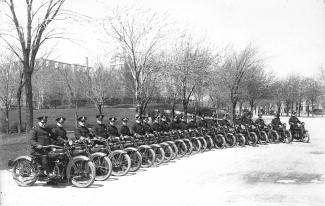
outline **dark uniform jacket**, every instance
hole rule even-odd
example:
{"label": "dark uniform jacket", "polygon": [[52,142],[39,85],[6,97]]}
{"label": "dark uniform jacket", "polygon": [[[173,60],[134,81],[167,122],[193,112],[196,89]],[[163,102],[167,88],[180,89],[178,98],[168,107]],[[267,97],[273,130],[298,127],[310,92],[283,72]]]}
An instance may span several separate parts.
{"label": "dark uniform jacket", "polygon": [[195,121],[190,121],[188,124],[188,129],[193,129],[197,128],[197,125]]}
{"label": "dark uniform jacket", "polygon": [[171,130],[176,130],[180,129],[179,126],[179,122],[175,121],[172,121],[169,126]]}
{"label": "dark uniform jacket", "polygon": [[37,151],[39,150],[35,147],[38,145],[40,145],[44,146],[52,144],[55,140],[53,136],[53,134],[50,128],[44,127],[46,128],[43,128],[38,125],[34,127],[31,130],[29,134],[29,138],[30,144],[32,148],[32,151]]}
{"label": "dark uniform jacket", "polygon": [[131,136],[131,133],[129,127],[126,125],[122,125],[120,129],[120,134],[124,136]]}
{"label": "dark uniform jacket", "polygon": [[253,120],[250,118],[244,117],[243,116],[242,121],[243,124],[252,125],[254,124]]}
{"label": "dark uniform jacket", "polygon": [[204,120],[199,121],[197,124],[198,127],[207,128],[208,126],[208,125],[207,121],[203,119]]}
{"label": "dark uniform jacket", "polygon": [[53,134],[53,139],[56,141],[54,142],[60,144],[64,143],[64,141],[68,140],[67,135],[67,134],[66,130],[62,127],[56,126],[57,127],[53,128],[52,132]]}
{"label": "dark uniform jacket", "polygon": [[291,116],[289,119],[290,129],[297,129],[298,128],[297,124],[302,122],[295,116]]}
{"label": "dark uniform jacket", "polygon": [[182,121],[179,123],[179,128],[182,130],[187,130],[188,128],[188,124],[186,122]]}
{"label": "dark uniform jacket", "polygon": [[170,128],[169,125],[167,121],[161,121],[161,123],[160,123],[162,131],[167,132],[171,129]]}
{"label": "dark uniform jacket", "polygon": [[154,122],[151,127],[154,132],[161,132],[162,131],[162,127],[161,126],[158,122]]}
{"label": "dark uniform jacket", "polygon": [[219,121],[220,126],[224,126],[231,127],[231,125],[230,121],[226,119],[223,119]]}
{"label": "dark uniform jacket", "polygon": [[112,137],[118,137],[119,135],[117,127],[114,125],[109,124],[107,127],[108,135]]}
{"label": "dark uniform jacket", "polygon": [[134,133],[141,135],[144,135],[145,134],[145,130],[141,123],[135,123],[132,127],[133,134]]}
{"label": "dark uniform jacket", "polygon": [[276,127],[280,126],[278,125],[282,125],[282,124],[279,117],[275,117],[277,118],[272,119],[271,124]]}
{"label": "dark uniform jacket", "polygon": [[145,131],[145,133],[153,133],[153,131],[149,123],[145,122],[142,124],[142,125]]}
{"label": "dark uniform jacket", "polygon": [[258,118],[257,120],[256,118],[255,124],[259,125],[260,126],[265,126],[265,123],[263,119],[262,118]]}
{"label": "dark uniform jacket", "polygon": [[108,134],[107,132],[107,128],[106,125],[101,123],[102,124],[97,123],[93,128],[93,131],[95,136],[100,137],[107,138]]}
{"label": "dark uniform jacket", "polygon": [[80,138],[80,137],[91,138],[92,136],[89,130],[86,126],[79,126],[81,127],[77,127],[75,131],[75,137],[78,141]]}

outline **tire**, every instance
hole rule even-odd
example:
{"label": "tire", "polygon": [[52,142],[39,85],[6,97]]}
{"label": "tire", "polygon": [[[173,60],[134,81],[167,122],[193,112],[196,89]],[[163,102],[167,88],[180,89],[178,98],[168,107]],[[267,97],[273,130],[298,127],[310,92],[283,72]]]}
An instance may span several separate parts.
{"label": "tire", "polygon": [[223,135],[219,134],[218,134],[214,136],[213,139],[215,148],[220,149],[226,148],[225,147],[225,139]]}
{"label": "tire", "polygon": [[[79,157],[75,157],[70,161],[74,162],[72,164],[68,164],[67,171],[67,177],[70,177],[71,183],[75,186],[80,188],[84,188],[88,187],[94,183],[96,175],[96,171],[95,164],[91,161],[83,159],[85,158]],[[86,177],[86,180],[82,179]]]}
{"label": "tire", "polygon": [[260,131],[259,143],[264,145],[267,144],[269,140],[268,141],[268,136],[265,131]]}
{"label": "tire", "polygon": [[96,171],[96,175],[95,180],[99,181],[103,181],[108,179],[112,173],[113,166],[112,168],[112,163],[108,156],[104,156],[100,155],[92,154],[92,160],[95,166]]}
{"label": "tire", "polygon": [[140,169],[140,168],[142,164],[142,157],[139,151],[136,151],[128,150],[127,153],[129,156],[131,160],[131,166],[129,171],[131,172],[135,172]]}
{"label": "tire", "polygon": [[236,143],[237,141],[237,146],[244,147],[245,147],[246,143],[246,140],[243,134],[239,133],[238,132],[237,136],[236,140],[237,139]]}
{"label": "tire", "polygon": [[149,168],[150,167],[154,164],[156,157],[155,158],[155,153],[152,149],[142,148],[140,149],[139,150],[139,151],[142,157],[142,162],[141,166],[145,168]]}
{"label": "tire", "polygon": [[38,179],[37,174],[38,174],[36,166],[33,162],[27,159],[23,158],[16,160],[13,167],[12,172],[13,179],[14,179],[16,183],[20,186],[32,186]]}
{"label": "tire", "polygon": [[163,162],[165,158],[165,153],[163,149],[164,148],[158,147],[152,147],[152,148],[155,153],[155,160],[154,164],[156,165],[160,165],[162,162],[163,164]]}
{"label": "tire", "polygon": [[174,143],[177,145],[178,152],[177,155],[180,159],[181,158],[185,156],[187,151],[187,147],[184,141],[180,140],[178,140]]}
{"label": "tire", "polygon": [[201,141],[200,140],[196,138],[192,138],[191,140],[193,147],[192,153],[194,154],[198,154],[196,153],[200,152],[201,148]]}
{"label": "tire", "polygon": [[169,141],[167,143],[171,146],[173,154],[172,152],[172,155],[171,160],[173,160],[177,157],[178,151],[177,145],[173,142]]}
{"label": "tire", "polygon": [[255,146],[257,144],[258,140],[258,138],[255,132],[250,132],[248,138],[247,137],[248,141],[248,144],[251,146]]}
{"label": "tire", "polygon": [[279,135],[277,131],[273,130],[271,130],[268,137],[269,143],[274,143],[272,144],[279,142]]}
{"label": "tire", "polygon": [[230,133],[229,133],[225,135],[227,136],[225,138],[226,146],[230,148],[231,148],[235,146],[236,144],[236,139],[234,135]]}
{"label": "tire", "polygon": [[309,143],[310,139],[309,132],[307,131],[306,130],[304,135],[303,133],[303,137],[302,141],[305,143]]}
{"label": "tire", "polygon": [[131,159],[129,155],[126,152],[122,151],[113,151],[109,156],[111,160],[113,166],[112,171],[112,175],[117,176],[123,176],[127,174],[130,170],[131,166]]}
{"label": "tire", "polygon": [[198,137],[200,142],[201,142],[201,147],[200,152],[205,152],[207,149],[207,144],[206,140],[202,137]]}
{"label": "tire", "polygon": [[188,139],[182,139],[186,145],[187,147],[186,155],[191,155],[193,150],[193,146],[192,142]]}
{"label": "tire", "polygon": [[170,145],[162,145],[161,143],[161,147],[163,148],[165,155],[164,161],[162,162],[166,163],[170,161],[172,157],[173,153],[173,151]]}
{"label": "tire", "polygon": [[208,150],[212,150],[214,148],[214,144],[212,139],[211,136],[205,135],[207,136],[204,136],[205,139],[207,143],[207,148]]}
{"label": "tire", "polygon": [[292,136],[290,132],[291,131],[285,130],[284,139],[283,141],[285,141],[283,142],[288,144],[292,142],[293,140]]}

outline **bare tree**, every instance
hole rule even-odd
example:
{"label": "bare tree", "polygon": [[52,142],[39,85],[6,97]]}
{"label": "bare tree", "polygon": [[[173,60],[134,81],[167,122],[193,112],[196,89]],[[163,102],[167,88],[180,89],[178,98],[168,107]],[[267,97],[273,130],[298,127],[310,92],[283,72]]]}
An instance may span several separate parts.
{"label": "bare tree", "polygon": [[[57,38],[61,38],[61,33],[58,33],[55,28],[50,29],[49,25],[60,15],[61,8],[65,0],[50,0],[42,2],[36,7],[33,0],[25,0],[26,14],[26,20],[19,19],[16,10],[16,5],[14,0],[2,0],[9,10],[9,14],[7,15],[14,26],[16,31],[16,36],[10,33],[6,34],[1,34],[0,37],[7,45],[12,52],[19,58],[23,65],[23,74],[25,87],[26,103],[27,110],[26,113],[27,131],[33,126],[33,102],[32,79],[32,75],[34,71],[36,57],[40,48],[49,40]],[[22,26],[26,21],[26,27]]]}
{"label": "bare tree", "polygon": [[321,94],[321,87],[319,83],[319,82],[314,79],[310,78],[309,78],[305,80],[306,87],[305,94],[307,106],[307,113],[309,117],[310,111],[310,105],[311,107],[311,111],[314,111],[315,108],[314,108],[317,101]]}
{"label": "bare tree", "polygon": [[133,8],[130,9],[113,11],[111,15],[104,20],[103,24],[106,34],[117,41],[120,49],[119,58],[123,59],[131,75],[133,84],[133,92],[137,105],[137,111],[141,116],[145,106],[148,102],[152,93],[148,86],[152,81],[153,73],[157,73],[160,67],[152,66],[152,62],[157,51],[162,45],[167,33],[165,32],[167,24],[165,18],[150,10],[144,10]]}

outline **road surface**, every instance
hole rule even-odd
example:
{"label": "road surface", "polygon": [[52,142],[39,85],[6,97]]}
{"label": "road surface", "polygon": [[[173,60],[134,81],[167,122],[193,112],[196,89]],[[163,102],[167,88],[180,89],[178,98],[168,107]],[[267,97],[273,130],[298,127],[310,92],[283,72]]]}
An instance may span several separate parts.
{"label": "road surface", "polygon": [[240,206],[247,205],[269,206],[276,205],[309,205],[325,206],[325,143],[324,139],[325,119],[317,118],[304,119],[311,136],[311,143],[307,144],[298,142],[290,144],[272,144],[255,147],[235,148],[211,151],[180,159],[158,167],[143,169],[135,173],[119,178],[112,177],[106,182],[95,182],[92,187],[83,189],[65,185],[55,186],[47,186],[40,182],[31,187],[20,187],[16,185],[8,171],[4,170],[0,171],[1,197],[0,205],[5,206],[20,205],[46,206],[75,205],[81,206],[100,205],[140,205],[144,206],[171,205],[236,205]]}

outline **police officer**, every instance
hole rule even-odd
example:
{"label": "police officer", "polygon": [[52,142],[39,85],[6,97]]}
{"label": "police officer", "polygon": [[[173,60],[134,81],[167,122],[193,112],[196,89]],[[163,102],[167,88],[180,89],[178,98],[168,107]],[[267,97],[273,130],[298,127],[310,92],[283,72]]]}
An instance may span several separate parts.
{"label": "police officer", "polygon": [[127,123],[129,119],[125,117],[121,119],[122,123],[122,125],[120,129],[120,134],[123,136],[131,136],[131,133],[129,127],[128,128]]}
{"label": "police officer", "polygon": [[301,121],[297,118],[296,113],[296,111],[293,111],[290,118],[289,117],[290,130],[292,131],[298,129],[298,124],[301,124]]}
{"label": "police officer", "polygon": [[227,113],[223,115],[223,119],[219,121],[219,125],[222,126],[224,126],[231,127],[231,123],[229,119],[227,118],[229,118],[229,114]]}
{"label": "police officer", "polygon": [[155,117],[154,121],[151,127],[153,132],[161,132],[162,130],[162,128],[160,124],[160,117],[158,116],[156,117]]}
{"label": "police officer", "polygon": [[153,131],[150,124],[149,123],[149,117],[148,116],[144,116],[143,119],[143,123],[142,124],[146,134],[152,134],[153,132]]}
{"label": "police officer", "polygon": [[110,117],[109,120],[110,121],[107,127],[108,135],[111,137],[118,137],[119,135],[117,127],[115,125],[117,118],[115,117]]}
{"label": "police officer", "polygon": [[278,113],[277,114],[276,112],[275,117],[276,118],[272,119],[271,124],[276,130],[279,129],[280,126],[282,126],[282,124],[279,116],[281,115]]}
{"label": "police officer", "polygon": [[143,126],[142,127],[141,119],[139,115],[136,115],[135,118],[135,122],[132,127],[132,131],[134,135],[143,135],[145,134],[145,130]]}
{"label": "police officer", "polygon": [[175,115],[169,126],[171,130],[177,130],[181,129],[179,128],[179,124],[180,120],[179,120],[178,116]]}
{"label": "police officer", "polygon": [[161,128],[163,132],[169,132],[170,128],[168,123],[167,120],[166,116],[164,114],[161,119],[160,126],[161,124]]}
{"label": "police officer", "polygon": [[254,123],[254,121],[252,119],[252,112],[248,111],[248,113],[247,111],[243,117],[242,122],[247,125],[253,125]]}
{"label": "police officer", "polygon": [[198,120],[197,125],[199,128],[207,128],[208,127],[208,123],[206,119],[202,116],[197,117],[199,118],[199,122]]}
{"label": "police officer", "polygon": [[[53,176],[50,172],[50,166],[48,162],[48,158],[47,154],[48,152],[42,148],[45,146],[52,144],[56,140],[53,138],[53,134],[50,128],[46,127],[48,117],[46,116],[42,116],[37,118],[38,120],[38,124],[32,128],[29,134],[29,138],[31,147],[31,154],[36,156],[40,156],[41,158],[41,163],[42,167],[45,171],[47,176],[49,177]],[[54,182],[50,181],[49,180],[48,184],[54,184]]]}
{"label": "police officer", "polygon": [[196,121],[195,121],[194,117],[191,116],[189,121],[188,124],[188,129],[196,129],[197,127]]}
{"label": "police officer", "polygon": [[105,116],[101,114],[97,114],[99,115],[96,115],[96,123],[92,130],[95,136],[97,137],[106,138],[108,137],[107,128],[105,124],[104,125],[103,120]]}
{"label": "police officer", "polygon": [[183,115],[180,120],[179,127],[180,130],[184,130],[183,131],[188,129],[188,125]]}
{"label": "police officer", "polygon": [[61,145],[63,145],[65,141],[69,140],[68,139],[66,130],[63,127],[64,121],[65,123],[66,118],[62,117],[60,117],[56,119],[56,126],[52,131],[55,142],[54,144]]}
{"label": "police officer", "polygon": [[262,117],[263,114],[260,112],[258,113],[258,117],[255,121],[255,124],[259,126],[260,127],[264,127],[266,125]]}
{"label": "police officer", "polygon": [[86,126],[87,117],[83,116],[82,116],[77,119],[78,123],[78,126],[75,130],[75,139],[77,140],[81,140],[85,138],[92,138],[92,135],[90,131]]}

